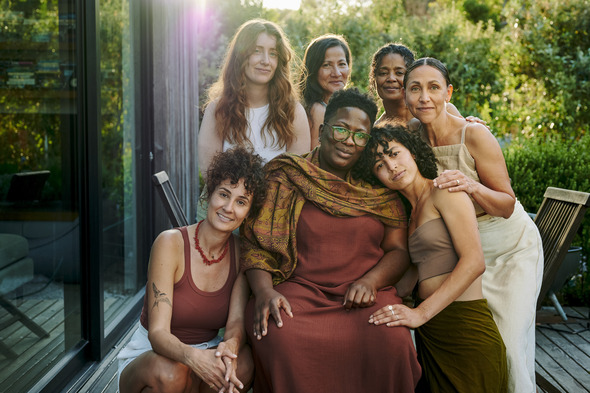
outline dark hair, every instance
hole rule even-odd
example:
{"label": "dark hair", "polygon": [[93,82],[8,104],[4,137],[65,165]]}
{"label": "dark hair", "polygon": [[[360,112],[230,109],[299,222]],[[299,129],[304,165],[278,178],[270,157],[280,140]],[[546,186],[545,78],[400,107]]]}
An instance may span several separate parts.
{"label": "dark hair", "polygon": [[365,112],[370,119],[371,127],[375,121],[378,109],[372,97],[366,94],[362,93],[356,88],[345,89],[336,91],[332,96],[327,105],[324,117],[324,122],[328,122],[338,109],[346,107],[352,107],[357,108]]}
{"label": "dark hair", "polygon": [[369,85],[372,90],[376,93],[376,74],[377,70],[381,63],[384,57],[390,54],[399,54],[404,60],[406,67],[408,67],[413,63],[415,59],[415,55],[409,48],[402,44],[398,43],[390,43],[383,46],[376,51],[373,55],[369,73]]}
{"label": "dark hair", "polygon": [[317,80],[318,72],[324,61],[327,50],[333,47],[339,46],[343,49],[349,68],[352,68],[352,61],[350,51],[348,44],[343,36],[331,34],[327,34],[316,38],[308,45],[305,52],[303,62],[303,69],[300,78],[301,91],[305,109],[308,111],[314,103],[323,101],[324,92]]}
{"label": "dark hair", "polygon": [[224,181],[229,179],[232,184],[236,184],[243,178],[246,191],[252,195],[252,199],[250,215],[255,216],[258,212],[263,202],[266,191],[266,183],[264,169],[263,171],[264,162],[260,155],[252,153],[243,147],[238,147],[216,154],[213,159],[207,171],[206,182],[206,199],[209,200],[217,187]]}
{"label": "dark hair", "polygon": [[431,147],[423,140],[417,132],[412,132],[404,126],[396,124],[386,123],[373,128],[371,131],[371,138],[363,152],[353,171],[353,177],[365,180],[374,185],[381,185],[381,183],[373,173],[373,169],[376,162],[378,145],[385,149],[389,149],[389,143],[393,140],[401,144],[408,149],[415,159],[418,169],[422,176],[428,179],[433,179],[437,177],[437,168],[436,159]]}
{"label": "dark hair", "polygon": [[452,85],[450,78],[448,70],[444,63],[437,59],[429,57],[425,57],[417,60],[409,66],[404,77],[403,83],[405,88],[407,87],[407,83],[410,73],[418,67],[423,65],[427,65],[432,67],[438,70],[443,76],[446,82],[447,86]]}

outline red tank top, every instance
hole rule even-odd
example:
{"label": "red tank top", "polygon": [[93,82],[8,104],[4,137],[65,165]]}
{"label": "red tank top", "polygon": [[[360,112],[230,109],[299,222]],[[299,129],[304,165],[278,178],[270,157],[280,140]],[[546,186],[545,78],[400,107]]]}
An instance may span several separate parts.
{"label": "red tank top", "polygon": [[[192,279],[190,253],[190,243],[186,227],[177,228],[182,234],[184,242],[184,255],[185,265],[184,272],[180,280],[174,284],[173,295],[173,308],[171,322],[171,333],[184,343],[191,345],[197,344],[211,340],[217,335],[219,329],[225,326],[228,316],[231,291],[237,276],[233,234],[230,238],[230,268],[227,281],[222,288],[213,292],[206,292],[198,289]],[[149,330],[147,314],[149,310],[147,299],[147,288],[140,320],[143,327]]]}

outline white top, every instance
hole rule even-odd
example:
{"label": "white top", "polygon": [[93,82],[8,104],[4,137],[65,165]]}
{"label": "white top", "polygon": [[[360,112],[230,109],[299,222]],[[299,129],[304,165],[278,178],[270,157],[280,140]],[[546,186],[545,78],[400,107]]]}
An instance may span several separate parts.
{"label": "white top", "polygon": [[[274,143],[268,132],[263,132],[262,127],[269,114],[269,104],[258,108],[247,108],[246,116],[249,125],[247,137],[252,144],[253,152],[260,155],[266,163],[280,154],[286,152],[286,146],[279,148],[275,139]],[[223,152],[237,145],[224,140],[223,147]],[[272,134],[276,137],[276,132],[272,130]]]}

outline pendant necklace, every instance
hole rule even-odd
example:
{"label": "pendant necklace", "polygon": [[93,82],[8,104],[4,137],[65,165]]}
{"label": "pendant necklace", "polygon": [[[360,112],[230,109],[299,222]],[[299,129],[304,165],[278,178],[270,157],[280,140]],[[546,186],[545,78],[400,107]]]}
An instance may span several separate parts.
{"label": "pendant necklace", "polygon": [[218,263],[225,257],[229,248],[229,237],[225,244],[224,249],[219,258],[215,259],[209,259],[206,255],[201,247],[199,242],[198,235],[199,228],[201,224],[204,220],[201,220],[197,225],[194,238],[195,242],[195,248],[200,254],[202,258],[204,263],[209,266],[213,264]]}

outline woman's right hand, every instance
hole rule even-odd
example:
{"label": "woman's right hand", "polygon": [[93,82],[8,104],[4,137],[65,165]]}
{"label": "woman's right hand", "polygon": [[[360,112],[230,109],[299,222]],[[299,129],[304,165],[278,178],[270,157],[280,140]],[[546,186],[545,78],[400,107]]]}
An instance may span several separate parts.
{"label": "woman's right hand", "polygon": [[281,307],[289,317],[293,317],[290,304],[284,296],[272,288],[269,288],[257,294],[255,299],[254,322],[254,336],[259,340],[268,333],[268,321],[269,315],[272,315],[278,328],[283,326],[280,312]]}

